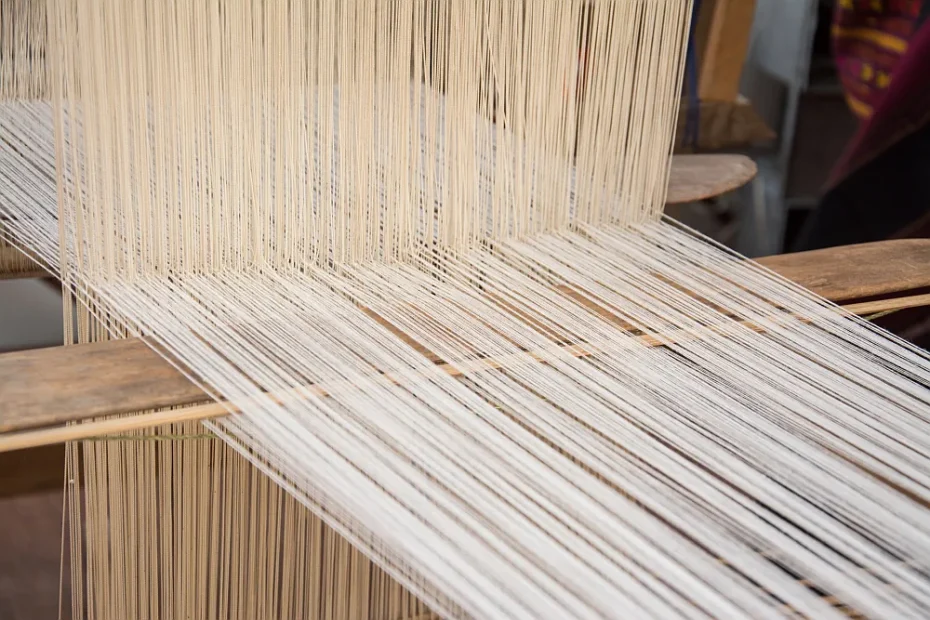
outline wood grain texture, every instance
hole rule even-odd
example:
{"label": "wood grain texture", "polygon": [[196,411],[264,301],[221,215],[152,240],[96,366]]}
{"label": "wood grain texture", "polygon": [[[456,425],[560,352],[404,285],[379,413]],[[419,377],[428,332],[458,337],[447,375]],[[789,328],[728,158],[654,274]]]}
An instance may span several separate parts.
{"label": "wood grain texture", "polygon": [[19,430],[132,411],[188,404],[208,399],[201,390],[140,340],[131,339],[90,344],[47,348],[0,355],[0,434]]}
{"label": "wood grain texture", "polygon": [[[128,414],[84,421],[79,424],[66,424],[5,434],[0,434],[0,453],[32,449],[73,441],[110,436],[120,436],[140,430],[188,421],[200,421],[223,416],[237,411],[244,403],[235,404],[220,401],[192,406],[175,407],[154,412]],[[862,315],[930,305],[930,294],[924,294],[887,299],[843,306],[846,311]],[[699,338],[717,333],[720,326],[709,325],[697,332],[691,331],[664,333],[661,338],[648,334],[630,333],[631,341],[650,347],[660,346],[683,339]],[[474,370],[506,368],[510,360],[491,357],[481,357],[468,364]],[[327,396],[334,390],[356,389],[358,384],[315,384],[303,388],[319,396]],[[598,347],[587,344],[571,344],[565,343],[561,351],[575,357],[586,357],[597,353]],[[302,399],[305,395],[289,390],[266,395],[281,404],[295,398]],[[439,363],[436,368],[450,376],[458,376],[469,371],[458,364]],[[743,326],[757,332],[765,331],[762,326],[749,322],[740,322]],[[542,362],[546,359],[529,350],[527,354]],[[378,377],[394,381],[401,381],[387,373]]]}
{"label": "wood grain texture", "polygon": [[[132,339],[84,345],[52,348],[0,355],[0,434],[47,427],[114,414],[190,404],[210,400],[203,392],[141,340]],[[818,294],[836,301],[868,298],[930,287],[930,240],[897,240],[765,258],[757,261]]]}
{"label": "wood grain texture", "polygon": [[757,173],[757,166],[750,158],[740,155],[719,154],[721,155],[674,155],[672,162],[668,192],[666,199],[666,204],[677,204],[700,201],[724,194],[739,188],[753,179]]}
{"label": "wood grain texture", "polygon": [[830,300],[837,302],[896,294],[930,287],[930,239],[900,239],[768,257],[757,261],[779,274]]}
{"label": "wood grain texture", "polygon": [[740,80],[746,59],[755,12],[755,0],[706,0],[701,6],[697,31],[698,44],[699,84],[698,88],[700,100],[733,101],[738,97]]}
{"label": "wood grain texture", "polygon": [[0,280],[48,277],[49,274],[36,263],[17,249],[0,240]]}

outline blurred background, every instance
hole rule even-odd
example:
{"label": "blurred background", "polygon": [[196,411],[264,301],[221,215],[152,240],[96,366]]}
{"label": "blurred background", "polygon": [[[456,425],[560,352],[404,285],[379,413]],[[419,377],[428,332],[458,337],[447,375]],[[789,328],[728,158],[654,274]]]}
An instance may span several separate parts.
{"label": "blurred background", "polygon": [[929,194],[919,172],[930,172],[926,152],[915,143],[927,142],[925,127],[930,107],[930,32],[922,28],[930,9],[926,0],[696,0],[691,51],[678,134],[678,152],[739,152],[751,155],[761,169],[757,180],[743,191],[708,203],[675,209],[673,215],[688,221],[750,257],[917,234],[924,232]]}
{"label": "blurred background", "polygon": [[[713,200],[669,207],[668,213],[750,257],[893,238],[930,236],[930,30],[925,26],[930,0],[695,0],[691,47],[679,121],[677,153],[745,153],[759,165],[759,176],[745,188]],[[0,497],[0,619],[58,617],[61,491]],[[0,281],[0,352],[62,344],[61,296],[55,280],[33,277]],[[883,325],[923,347],[930,343],[930,314],[917,309],[888,317]],[[14,454],[0,455],[0,476],[13,477],[20,466]]]}

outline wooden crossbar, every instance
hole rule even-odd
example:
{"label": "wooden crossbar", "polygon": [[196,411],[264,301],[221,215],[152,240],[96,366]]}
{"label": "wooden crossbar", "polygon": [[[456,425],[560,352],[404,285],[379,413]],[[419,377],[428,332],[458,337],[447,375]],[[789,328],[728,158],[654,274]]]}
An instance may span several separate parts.
{"label": "wooden crossbar", "polygon": [[[202,419],[228,414],[228,408],[218,402],[189,407],[212,399],[141,339],[126,340],[44,349],[0,355],[0,452],[55,443],[177,421]],[[930,261],[930,240],[899,240],[764,258],[758,262],[817,294],[837,302],[861,301],[845,305],[846,309],[861,316],[930,304]],[[101,421],[64,429],[68,423],[139,411],[185,406],[189,408],[162,414],[141,414],[132,419]],[[448,373],[455,375],[461,371],[451,366]],[[590,354],[578,346],[578,355]],[[485,362],[493,368],[494,361]]]}

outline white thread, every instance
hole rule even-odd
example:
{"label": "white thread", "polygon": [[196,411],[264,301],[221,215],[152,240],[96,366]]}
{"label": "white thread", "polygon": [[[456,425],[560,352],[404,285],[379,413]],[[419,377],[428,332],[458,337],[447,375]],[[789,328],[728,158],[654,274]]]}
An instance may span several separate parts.
{"label": "white thread", "polygon": [[[151,338],[241,412],[207,425],[440,613],[481,617],[716,617],[843,616],[818,590],[874,617],[920,617],[930,605],[928,493],[928,356],[669,222],[658,223],[674,121],[688,1],[537,2],[528,13],[516,2],[387,3],[384,13],[352,0],[286,9],[278,2],[257,16],[198,3],[109,3],[113,17],[93,16],[88,1],[69,0],[51,22],[78,49],[59,77],[65,108],[55,108],[62,170],[54,171],[49,108],[33,103],[5,104],[0,126],[14,150],[0,152],[0,209],[14,238],[28,245],[110,324]],[[579,31],[592,58],[580,77],[574,52]],[[202,71],[183,63],[216,55],[231,59]]]}

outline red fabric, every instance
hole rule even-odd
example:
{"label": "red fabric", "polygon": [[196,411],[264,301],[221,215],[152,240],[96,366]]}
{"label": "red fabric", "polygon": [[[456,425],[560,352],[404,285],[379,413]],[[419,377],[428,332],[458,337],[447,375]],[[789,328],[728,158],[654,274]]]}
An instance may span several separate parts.
{"label": "red fabric", "polygon": [[828,187],[834,186],[857,169],[930,120],[930,28],[923,18],[930,5],[924,6],[923,0],[839,0],[835,16],[833,38],[837,65],[850,107],[864,121],[831,175]]}
{"label": "red fabric", "polygon": [[835,59],[839,75],[852,111],[863,120],[870,117],[888,85],[918,26],[923,0],[837,0],[831,33]]}

